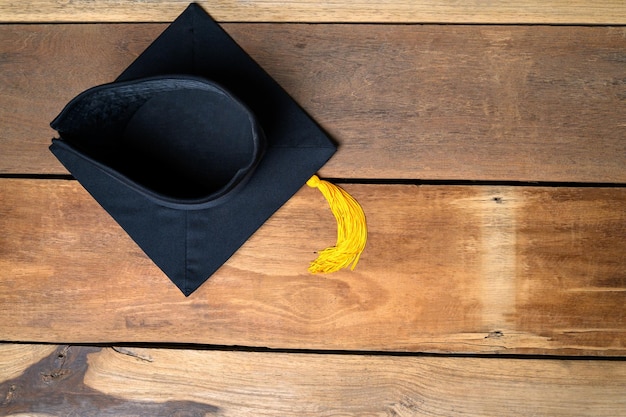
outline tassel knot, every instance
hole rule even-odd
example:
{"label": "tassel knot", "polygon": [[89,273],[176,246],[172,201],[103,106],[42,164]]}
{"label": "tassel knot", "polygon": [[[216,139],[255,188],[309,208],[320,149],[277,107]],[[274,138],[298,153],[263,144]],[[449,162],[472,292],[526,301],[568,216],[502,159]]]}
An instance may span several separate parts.
{"label": "tassel knot", "polygon": [[364,211],[358,202],[348,193],[340,187],[313,175],[307,182],[308,186],[319,189],[328,202],[331,210],[337,222],[337,241],[336,245],[325,249],[319,253],[318,258],[312,262],[308,270],[312,273],[325,273],[334,272],[350,266],[351,270],[355,268],[365,247],[367,239],[367,226]]}

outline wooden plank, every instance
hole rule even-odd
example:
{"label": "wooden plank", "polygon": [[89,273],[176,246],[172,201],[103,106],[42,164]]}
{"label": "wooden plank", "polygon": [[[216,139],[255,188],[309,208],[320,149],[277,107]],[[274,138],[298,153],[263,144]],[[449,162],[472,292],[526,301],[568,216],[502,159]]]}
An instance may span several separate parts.
{"label": "wooden plank", "polygon": [[[225,28],[329,133],[340,145],[339,153],[320,171],[326,177],[591,182],[626,183],[626,48],[625,28],[585,27],[438,26],[374,25],[306,25],[228,24]],[[165,25],[0,25],[1,70],[0,75],[0,119],[4,125],[0,142],[0,173],[66,173],[46,148],[54,133],[47,125],[71,97],[91,86],[112,80],[164,29]]]}
{"label": "wooden plank", "polygon": [[[2,369],[10,364],[11,357],[0,356],[0,393],[10,392],[0,409],[12,415],[65,415],[69,414],[101,416],[109,415],[168,416],[181,412],[188,416],[346,416],[511,416],[545,415],[556,416],[626,416],[626,362],[562,360],[426,357],[239,352],[136,348],[100,348],[85,346],[60,346],[51,355],[35,363],[21,375],[8,378]],[[20,345],[22,351],[38,350],[38,346]]]}
{"label": "wooden plank", "polygon": [[[622,0],[602,0],[591,2],[580,0],[524,0],[513,3],[501,0],[487,2],[476,0],[460,2],[449,2],[438,0],[405,1],[401,0],[382,0],[375,3],[349,0],[317,1],[289,1],[253,0],[244,2],[229,0],[198,1],[218,21],[283,22],[354,22],[419,23],[476,23],[491,24],[495,23],[570,24],[626,24],[626,6]],[[171,21],[183,11],[188,3],[175,0],[152,2],[140,2],[129,0],[102,0],[97,2],[81,0],[71,2],[32,0],[17,3],[6,1],[0,2],[0,22],[156,22]]]}
{"label": "wooden plank", "polygon": [[315,252],[335,242],[335,223],[318,191],[305,187],[281,209],[199,290],[186,299],[75,181],[1,179],[0,184],[0,312],[0,333],[4,341],[73,342],[180,342],[284,348],[485,353],[538,353],[580,355],[618,355],[626,353],[626,310],[626,188],[562,188],[467,186],[345,185],[364,206],[371,236],[358,268],[329,275],[310,275],[305,271]]}

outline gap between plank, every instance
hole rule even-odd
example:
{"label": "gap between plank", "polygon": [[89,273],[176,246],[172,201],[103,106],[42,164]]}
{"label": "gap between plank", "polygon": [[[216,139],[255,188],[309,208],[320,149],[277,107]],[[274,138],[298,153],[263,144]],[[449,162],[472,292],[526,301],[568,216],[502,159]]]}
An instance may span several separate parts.
{"label": "gap between plank", "polygon": [[597,356],[585,355],[577,356],[541,354],[493,354],[459,353],[413,352],[364,350],[340,350],[277,348],[231,345],[216,345],[185,343],[156,343],[134,342],[110,343],[75,343],[65,344],[52,342],[12,341],[4,341],[0,340],[0,344],[27,345],[75,346],[127,349],[137,348],[183,350],[235,352],[268,353],[280,353],[310,355],[371,356],[434,358],[456,358],[497,359],[542,360],[601,361],[614,362],[626,362],[626,356]]}
{"label": "gap between plank", "polygon": [[[387,179],[369,178],[344,178],[324,177],[325,180],[338,184],[392,185],[413,185],[418,186],[423,185],[446,186],[483,186],[490,187],[497,186],[520,187],[542,187],[557,188],[561,187],[582,188],[626,188],[626,183],[594,182],[523,181],[488,180],[428,179],[395,179],[391,178]],[[72,181],[76,179],[70,174],[51,174],[29,173],[0,173],[0,179],[30,179],[53,180],[61,180]]]}

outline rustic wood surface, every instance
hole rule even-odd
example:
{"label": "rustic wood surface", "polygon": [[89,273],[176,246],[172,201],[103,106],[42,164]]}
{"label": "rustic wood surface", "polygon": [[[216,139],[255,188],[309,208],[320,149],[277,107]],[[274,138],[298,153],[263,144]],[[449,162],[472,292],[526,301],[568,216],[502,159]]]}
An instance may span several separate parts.
{"label": "rustic wood surface", "polygon": [[[63,346],[46,346],[46,352],[40,346],[22,345],[17,349],[0,345],[0,414],[5,415],[66,416],[70,404],[73,415],[126,416],[291,416],[451,416],[606,416],[617,417],[626,415],[626,362],[610,361],[488,359],[470,358],[389,356],[205,351],[192,350]],[[15,362],[23,362],[23,356],[35,356],[19,375],[13,370]]]}
{"label": "rustic wood surface", "polygon": [[[626,28],[586,27],[457,26],[228,24],[225,28],[339,143],[339,153],[319,172],[326,177],[353,178],[599,182],[626,182]],[[46,148],[55,133],[47,125],[71,98],[88,87],[113,80],[164,28],[164,24],[146,25],[0,25],[0,119],[4,123],[0,148],[0,173],[67,173]]]}
{"label": "rustic wood surface", "polygon": [[[485,1],[385,0],[377,2],[265,0],[200,2],[224,27],[338,142],[340,150],[319,174],[349,181],[344,186],[364,205],[370,228],[370,241],[356,271],[312,276],[305,271],[315,252],[335,242],[335,223],[318,191],[303,188],[199,290],[186,299],[88,194],[74,181],[46,149],[54,133],[47,125],[68,100],[88,87],[113,80],[186,6],[186,1],[81,0],[0,2],[0,22],[37,24],[0,24],[0,339],[0,379],[0,415],[17,417],[82,416],[521,416],[626,416],[626,67],[626,3],[620,0]],[[529,354],[562,355],[539,359]],[[432,185],[409,185],[430,179]]]}
{"label": "rustic wood surface", "polygon": [[[457,23],[604,24],[626,24],[626,4],[620,0],[599,0],[592,2],[581,0],[519,0],[513,3],[502,0],[489,1],[471,0],[460,2],[433,0],[380,0],[375,2],[344,0],[320,1],[308,0],[288,1],[256,0],[242,1],[224,0],[198,1],[217,21],[294,22],[316,22]],[[1,0],[0,5],[0,22],[146,22],[150,21],[169,22],[181,13],[188,4],[188,0],[165,0],[139,3],[132,0],[100,0],[96,2],[88,0],[54,1],[29,0],[18,2]]]}
{"label": "rustic wood surface", "polygon": [[283,348],[488,353],[532,353],[613,355],[626,353],[626,256],[626,188],[566,188],[470,186],[348,185],[344,186],[361,202],[368,217],[370,240],[357,270],[322,276],[305,272],[316,251],[334,243],[335,222],[319,192],[305,187],[267,222],[211,279],[187,299],[182,295],[76,181],[2,179],[0,189],[0,271],[0,317],[0,332],[5,340],[49,342],[179,342]]}

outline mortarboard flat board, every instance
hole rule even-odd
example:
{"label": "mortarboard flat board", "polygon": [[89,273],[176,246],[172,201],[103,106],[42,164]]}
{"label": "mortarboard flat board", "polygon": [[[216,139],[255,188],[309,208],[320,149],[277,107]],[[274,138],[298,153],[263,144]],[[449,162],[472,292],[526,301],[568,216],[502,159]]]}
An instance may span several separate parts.
{"label": "mortarboard flat board", "polygon": [[191,4],[114,82],[88,90],[72,100],[50,125],[60,133],[49,148],[56,157],[187,297],[231,257],[234,252],[334,154],[336,147],[323,131],[281,87],[221,29],[219,25],[196,4]]}

